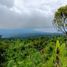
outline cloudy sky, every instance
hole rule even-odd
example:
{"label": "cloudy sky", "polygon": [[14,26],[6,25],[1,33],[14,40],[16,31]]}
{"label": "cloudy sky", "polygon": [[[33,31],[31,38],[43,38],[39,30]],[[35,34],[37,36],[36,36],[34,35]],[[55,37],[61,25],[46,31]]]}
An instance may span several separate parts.
{"label": "cloudy sky", "polygon": [[0,0],[0,30],[1,28],[4,29],[10,29],[14,28],[12,29],[19,28],[52,28],[53,27],[52,24],[53,20],[52,22],[54,13],[56,10],[56,9],[63,5],[66,5],[67,4],[67,0]]}

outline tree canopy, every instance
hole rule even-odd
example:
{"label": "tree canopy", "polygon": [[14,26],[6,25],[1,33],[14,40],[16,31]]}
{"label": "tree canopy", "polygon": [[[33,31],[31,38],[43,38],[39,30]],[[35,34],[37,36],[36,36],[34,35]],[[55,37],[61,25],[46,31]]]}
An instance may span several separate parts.
{"label": "tree canopy", "polygon": [[67,34],[67,5],[63,6],[58,9],[57,10],[55,13],[54,18],[54,22],[53,23],[55,24],[59,31],[61,31],[66,34]]}

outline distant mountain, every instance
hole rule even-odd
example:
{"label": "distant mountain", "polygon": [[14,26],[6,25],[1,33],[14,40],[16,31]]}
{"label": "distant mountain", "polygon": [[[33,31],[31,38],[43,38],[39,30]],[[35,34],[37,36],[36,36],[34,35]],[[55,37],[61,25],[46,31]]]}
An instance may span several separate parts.
{"label": "distant mountain", "polygon": [[37,32],[35,33],[30,33],[20,34],[12,36],[14,38],[25,38],[34,37],[45,36],[49,36],[49,37],[63,35],[59,33],[45,33],[41,32]]}
{"label": "distant mountain", "polygon": [[12,29],[7,30],[3,29],[0,29],[0,36],[1,34],[3,38],[10,38],[8,37],[21,38],[31,37],[40,36],[46,36],[44,35],[48,36],[59,35],[62,33],[52,33],[48,32],[50,33],[46,32],[42,32],[36,31],[32,29],[16,29],[12,30]]}

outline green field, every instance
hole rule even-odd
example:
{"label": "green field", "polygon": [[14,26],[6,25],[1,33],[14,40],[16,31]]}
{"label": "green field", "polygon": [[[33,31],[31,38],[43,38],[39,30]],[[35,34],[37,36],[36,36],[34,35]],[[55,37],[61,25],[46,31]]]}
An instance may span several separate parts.
{"label": "green field", "polygon": [[65,36],[61,36],[47,37],[43,36],[43,37],[30,38],[24,39],[0,39],[0,67],[67,67],[67,38]]}

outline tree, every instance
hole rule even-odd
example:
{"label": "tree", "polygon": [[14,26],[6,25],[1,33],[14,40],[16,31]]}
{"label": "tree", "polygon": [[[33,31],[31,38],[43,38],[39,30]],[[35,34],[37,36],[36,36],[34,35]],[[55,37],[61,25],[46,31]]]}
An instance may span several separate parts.
{"label": "tree", "polygon": [[67,5],[65,6],[63,6],[58,9],[55,13],[54,18],[54,22],[53,23],[55,24],[59,31],[61,31],[67,35]]}

